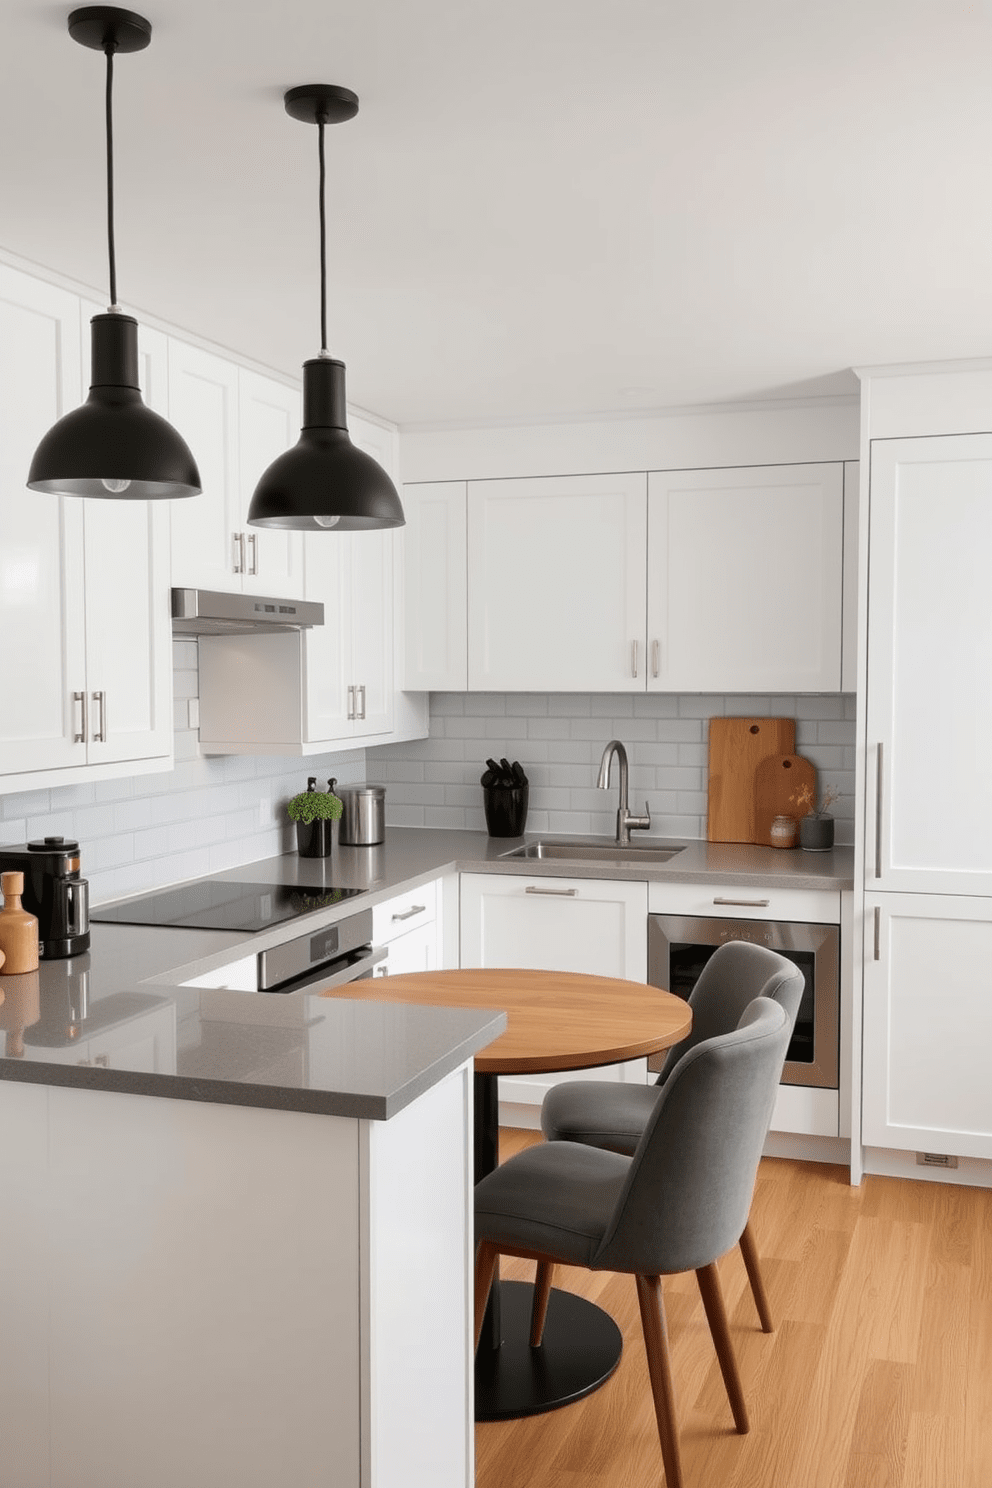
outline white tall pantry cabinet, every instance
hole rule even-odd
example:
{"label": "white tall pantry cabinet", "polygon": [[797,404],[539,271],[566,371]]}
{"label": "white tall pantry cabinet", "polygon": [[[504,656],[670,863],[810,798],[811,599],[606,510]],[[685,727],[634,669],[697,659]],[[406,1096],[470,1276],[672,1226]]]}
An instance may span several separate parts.
{"label": "white tall pantry cabinet", "polygon": [[869,1150],[868,1169],[903,1172],[899,1162],[962,1160],[964,1181],[989,1182],[988,1173],[967,1159],[992,1159],[992,1113],[988,1074],[992,1029],[992,789],[987,755],[992,726],[992,588],[987,580],[992,541],[992,435],[954,431],[979,427],[969,406],[969,387],[984,382],[987,409],[992,408],[992,372],[971,377],[866,377],[867,434],[870,440],[864,773],[865,818],[862,1141]]}

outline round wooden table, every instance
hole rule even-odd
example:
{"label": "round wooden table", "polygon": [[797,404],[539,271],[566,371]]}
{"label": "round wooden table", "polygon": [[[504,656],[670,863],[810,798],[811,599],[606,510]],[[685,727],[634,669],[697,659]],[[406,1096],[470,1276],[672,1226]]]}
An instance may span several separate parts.
{"label": "round wooden table", "polygon": [[[498,1164],[498,1075],[577,1070],[641,1058],[680,1042],[691,1029],[691,1010],[683,999],[645,984],[593,975],[514,968],[487,968],[422,972],[350,983],[331,994],[354,998],[505,1010],[508,1019],[506,1031],[475,1056],[475,1172],[476,1182]],[[553,1289],[542,1344],[535,1350],[529,1344],[531,1285],[495,1281],[476,1361],[476,1420],[509,1419],[543,1412],[574,1401],[598,1388],[616,1369],[622,1350],[622,1337],[616,1323],[602,1309],[572,1293]]]}

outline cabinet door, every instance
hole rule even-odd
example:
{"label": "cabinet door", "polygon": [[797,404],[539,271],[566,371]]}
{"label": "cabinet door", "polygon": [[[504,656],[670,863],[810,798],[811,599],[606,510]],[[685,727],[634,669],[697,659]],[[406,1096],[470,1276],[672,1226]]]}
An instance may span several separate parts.
{"label": "cabinet door", "polygon": [[883,894],[867,896],[865,921],[863,1040],[863,1140],[866,1145],[992,1159],[992,1104],[989,1099],[988,1049],[992,1046],[992,997],[988,970],[992,960],[992,901],[969,897]]}
{"label": "cabinet door", "polygon": [[[170,502],[84,501],[86,605],[86,679],[89,764],[167,757],[173,749],[172,688],[172,636],[170,606]],[[161,333],[139,326],[139,364],[143,396],[148,406],[166,417],[168,386],[168,338]],[[86,312],[97,313],[99,306],[85,306]]]}
{"label": "cabinet door", "polygon": [[85,692],[82,531],[83,505],[81,500],[27,491],[25,482],[35,447],[51,425],[81,402],[79,304],[76,297],[0,265],[0,427],[0,617],[3,639],[0,651],[0,771],[9,789],[17,789],[16,776],[85,763],[78,705],[73,696]]}
{"label": "cabinet door", "polygon": [[988,761],[992,724],[992,691],[987,682],[992,652],[992,591],[989,584],[989,555],[992,550],[992,434],[877,441],[871,446],[868,621],[866,879],[871,887],[949,893],[992,894],[992,776]]}
{"label": "cabinet door", "polygon": [[467,689],[467,625],[466,482],[458,481],[406,486],[402,495],[407,523],[404,533],[405,603],[403,620],[404,670],[402,685],[409,690],[463,691]]}
{"label": "cabinet door", "polygon": [[245,591],[277,597],[302,597],[304,590],[303,559],[303,533],[248,527],[246,517],[257,482],[271,462],[297,442],[301,423],[300,396],[297,389],[240,368],[238,374],[239,482],[241,498],[239,520],[247,544],[243,586]]}
{"label": "cabinet door", "polygon": [[227,592],[240,592],[248,557],[242,526],[237,452],[238,432],[238,368],[226,360],[179,341],[169,339],[169,418],[190,446],[199,469],[203,490],[199,496],[172,502],[172,583],[179,587],[200,587]]}
{"label": "cabinet door", "polygon": [[434,970],[438,964],[437,927],[433,922],[412,930],[390,941],[388,947],[388,959],[375,967],[375,976],[386,976]]}
{"label": "cabinet door", "polygon": [[[646,982],[647,883],[481,874],[462,874],[460,884],[461,965],[468,967],[518,967],[586,973]],[[538,1106],[551,1085],[567,1079],[616,1079],[646,1082],[646,1060],[565,1073],[506,1077],[500,1080],[501,1099]]]}
{"label": "cabinet door", "polygon": [[305,533],[306,598],[324,603],[324,625],[303,632],[306,712],[305,733],[307,740],[333,740],[347,737],[354,732],[354,700],[351,692],[350,561],[349,535],[331,532]]}
{"label": "cabinet door", "polygon": [[391,729],[393,718],[393,671],[394,649],[393,613],[393,532],[373,532],[345,534],[350,553],[350,591],[351,669],[350,682],[355,688],[355,733],[359,735],[386,733]]}
{"label": "cabinet door", "polygon": [[645,686],[645,537],[646,477],[640,474],[469,482],[468,493],[468,689],[487,691],[643,691]]}
{"label": "cabinet door", "polygon": [[843,466],[809,465],[653,473],[649,477],[648,522],[648,613],[649,689],[661,691],[750,692],[836,692],[840,688],[841,648],[843,508]]}

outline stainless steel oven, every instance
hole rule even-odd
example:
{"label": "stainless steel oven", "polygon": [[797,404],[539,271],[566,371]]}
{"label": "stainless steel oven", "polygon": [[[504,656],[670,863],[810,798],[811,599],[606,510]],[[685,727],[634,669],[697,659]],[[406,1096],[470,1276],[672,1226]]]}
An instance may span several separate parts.
{"label": "stainless steel oven", "polygon": [[[795,963],[804,973],[805,987],[782,1078],[784,1084],[834,1089],[838,1088],[839,1054],[839,926],[830,924],[782,922],[702,916],[674,916],[653,914],[648,917],[648,982],[688,999],[702,969],[720,943],[733,940],[751,941],[771,948]],[[662,1068],[664,1053],[649,1061],[649,1068]]]}

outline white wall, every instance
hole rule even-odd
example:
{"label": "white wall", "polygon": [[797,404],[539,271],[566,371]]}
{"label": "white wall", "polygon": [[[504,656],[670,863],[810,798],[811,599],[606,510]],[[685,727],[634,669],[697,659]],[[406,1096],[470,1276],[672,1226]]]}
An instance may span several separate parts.
{"label": "white wall", "polygon": [[708,719],[714,716],[785,716],[797,719],[797,751],[817,765],[819,786],[836,785],[842,794],[833,809],[838,843],[852,844],[854,837],[855,698],[847,695],[773,696],[503,694],[432,694],[429,739],[371,749],[367,753],[368,779],[387,786],[386,813],[389,824],[485,830],[480,781],[487,757],[519,760],[530,779],[528,832],[614,834],[618,794],[616,769],[609,793],[595,789],[602,748],[614,736],[626,745],[630,761],[630,804],[639,811],[650,802],[654,833],[705,840],[707,819]]}
{"label": "white wall", "polygon": [[365,754],[360,750],[304,758],[252,757],[198,757],[197,735],[187,727],[187,702],[198,695],[197,642],[189,639],[173,641],[174,693],[176,701],[175,768],[169,772],[82,785],[0,794],[0,842],[9,846],[56,833],[80,841],[83,876],[89,880],[91,904],[196,877],[293,850],[296,831],[284,813],[287,800],[305,787],[308,775],[316,775],[322,785],[331,774],[343,784],[365,779]]}

